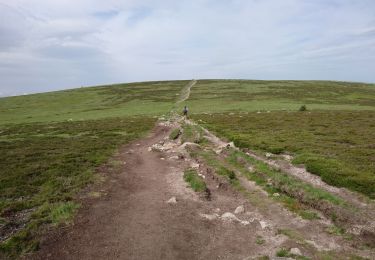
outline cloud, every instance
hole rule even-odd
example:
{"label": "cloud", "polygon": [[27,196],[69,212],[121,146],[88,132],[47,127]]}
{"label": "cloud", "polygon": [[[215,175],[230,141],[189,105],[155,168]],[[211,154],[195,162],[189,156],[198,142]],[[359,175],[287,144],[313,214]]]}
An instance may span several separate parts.
{"label": "cloud", "polygon": [[242,0],[220,1],[209,0],[187,1],[172,1],[130,0],[126,1],[60,0],[53,1],[35,0],[0,0],[0,90],[5,93],[17,93],[43,91],[94,84],[165,79],[208,78],[308,79],[326,79],[375,82],[375,10],[375,2],[371,0],[354,1],[350,0],[283,0]]}

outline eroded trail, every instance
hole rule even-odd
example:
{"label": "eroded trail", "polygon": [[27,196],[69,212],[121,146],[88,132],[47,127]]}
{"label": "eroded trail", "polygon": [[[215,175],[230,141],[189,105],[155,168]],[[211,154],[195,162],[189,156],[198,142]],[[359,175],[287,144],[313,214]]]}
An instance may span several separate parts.
{"label": "eroded trail", "polygon": [[[177,159],[170,153],[149,151],[150,146],[164,140],[168,135],[169,127],[159,125],[154,130],[151,136],[127,146],[121,151],[120,158],[125,164],[120,173],[109,176],[106,184],[102,187],[101,192],[105,194],[100,198],[92,199],[86,203],[76,219],[75,224],[51,239],[42,243],[41,250],[31,259],[220,259],[241,259],[256,253],[254,232],[262,227],[257,223],[245,226],[239,223],[213,223],[201,216],[213,212],[221,213],[224,209],[233,211],[237,205],[245,202],[244,198],[238,197],[230,191],[216,195],[222,198],[209,201],[201,198],[186,187],[182,177],[183,169],[189,166],[190,161]],[[176,197],[178,203],[166,203],[172,197]]]}

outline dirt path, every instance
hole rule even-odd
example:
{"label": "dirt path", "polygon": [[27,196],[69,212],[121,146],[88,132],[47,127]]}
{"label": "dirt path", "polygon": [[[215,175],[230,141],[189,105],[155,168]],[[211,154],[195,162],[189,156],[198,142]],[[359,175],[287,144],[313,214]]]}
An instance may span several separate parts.
{"label": "dirt path", "polygon": [[[204,218],[201,214],[207,214],[219,208],[233,211],[236,206],[244,202],[244,198],[239,198],[231,194],[224,199],[217,200],[213,203],[200,198],[187,188],[182,178],[182,172],[189,162],[168,158],[171,154],[149,151],[150,146],[163,140],[168,134],[169,128],[164,126],[157,126],[149,137],[125,147],[121,152],[121,157],[126,164],[120,174],[109,176],[108,181],[101,190],[108,195],[95,199],[86,203],[76,219],[74,225],[63,231],[59,234],[55,234],[41,244],[41,250],[29,259],[241,259],[254,254],[255,237],[254,232],[261,227],[254,225],[244,226],[238,223],[224,223],[214,224]],[[165,203],[172,197],[177,197],[177,204]]]}
{"label": "dirt path", "polygon": [[196,80],[193,80],[189,82],[182,90],[179,98],[177,102],[177,104],[187,100],[188,99],[190,95],[191,89],[197,82]]}

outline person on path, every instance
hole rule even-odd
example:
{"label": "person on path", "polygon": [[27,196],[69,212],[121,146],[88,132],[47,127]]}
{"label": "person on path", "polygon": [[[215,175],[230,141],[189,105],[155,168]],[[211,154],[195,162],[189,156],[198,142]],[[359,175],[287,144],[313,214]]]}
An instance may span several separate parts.
{"label": "person on path", "polygon": [[187,106],[184,106],[183,113],[183,114],[186,118],[188,114],[188,110]]}

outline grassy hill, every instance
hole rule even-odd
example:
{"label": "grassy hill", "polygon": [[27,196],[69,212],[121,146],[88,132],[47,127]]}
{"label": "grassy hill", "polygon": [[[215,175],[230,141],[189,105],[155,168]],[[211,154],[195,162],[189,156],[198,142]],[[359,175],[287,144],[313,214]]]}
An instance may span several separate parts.
{"label": "grassy hill", "polygon": [[[113,85],[78,89],[0,99],[0,252],[12,255],[37,248],[37,238],[46,224],[55,226],[69,221],[77,208],[76,195],[82,188],[98,179],[96,172],[97,167],[108,161],[120,146],[141,137],[153,127],[158,117],[168,114],[175,106],[180,94],[189,81],[165,81]],[[349,188],[375,198],[375,84],[313,81],[256,81],[234,80],[200,80],[192,89],[188,100],[177,104],[179,110],[187,103],[195,120],[244,148],[249,148],[258,152],[289,153],[295,156],[295,163],[304,163],[310,171],[319,175],[328,183]],[[307,111],[298,111],[302,105],[306,105]]]}
{"label": "grassy hill", "polygon": [[151,116],[156,116],[169,111],[181,89],[189,82],[187,81],[171,81],[169,82],[154,82],[123,84],[83,88],[77,89],[30,95],[2,98],[0,100],[0,125],[22,123],[47,122],[53,122],[71,120],[71,121],[97,119],[116,117],[144,115]]}
{"label": "grassy hill", "polygon": [[[169,112],[183,87],[187,84],[186,80],[172,82],[151,82],[87,88],[7,98],[0,98],[0,259],[2,250],[7,254],[14,255],[37,248],[38,244],[37,239],[41,229],[45,224],[58,225],[69,221],[78,206],[74,199],[76,195],[82,188],[98,179],[95,169],[107,161],[121,145],[141,137],[154,126],[158,116]],[[115,166],[117,162],[110,162],[110,166]]]}

